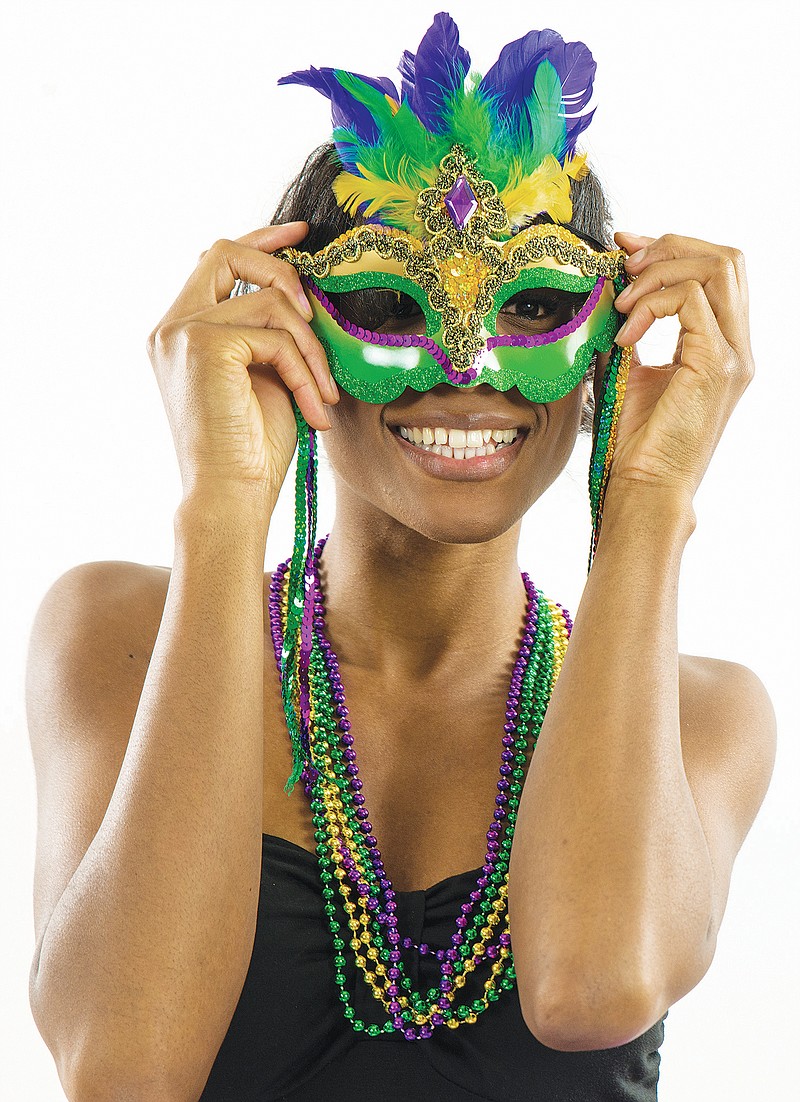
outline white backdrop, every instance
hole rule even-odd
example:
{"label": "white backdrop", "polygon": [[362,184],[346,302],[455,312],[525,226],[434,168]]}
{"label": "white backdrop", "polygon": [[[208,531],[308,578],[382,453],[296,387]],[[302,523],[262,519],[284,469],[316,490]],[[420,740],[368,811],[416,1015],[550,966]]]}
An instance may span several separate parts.
{"label": "white backdrop", "polygon": [[[415,47],[439,6],[410,0],[399,6],[314,0],[284,5],[254,0],[63,3],[27,0],[4,12],[0,202],[2,265],[2,654],[3,787],[0,808],[3,883],[0,1039],[4,1096],[19,1102],[60,1102],[64,1097],[27,1005],[27,971],[33,948],[31,884],[35,832],[35,790],[25,727],[23,681],[27,634],[37,605],[50,582],[77,562],[112,559],[171,564],[172,518],[181,490],[171,440],[145,347],[146,336],[174,299],[202,251],[219,237],[237,237],[266,222],[279,193],[311,148],[330,133],[327,103],[311,90],[275,87],[278,75],[314,63],[394,76],[401,50]],[[791,6],[783,2],[672,3],[470,4],[453,1],[450,6],[476,68],[485,72],[504,43],[535,27],[554,25],[566,38],[586,40],[598,61],[597,112],[586,147],[613,200],[617,227],[655,236],[671,230],[744,249],[751,285],[756,377],[737,408],[694,503],[699,523],[685,554],[680,601],[680,649],[745,663],[766,682],[779,716],[779,750],[772,787],[738,860],[715,961],[701,985],[673,1007],[666,1024],[660,1096],[664,1101],[786,1099],[795,1079],[798,892],[797,710],[790,706],[798,656],[795,634],[798,499],[793,444],[797,419],[797,354],[791,327],[796,278],[789,268],[796,189],[796,107]],[[583,584],[588,547],[587,444],[582,441],[567,471],[526,519],[520,563],[543,588],[575,611]],[[269,567],[290,551],[291,495],[285,493],[267,545]],[[666,324],[640,351],[661,356],[673,333]],[[320,531],[328,531],[332,490],[325,479]]]}

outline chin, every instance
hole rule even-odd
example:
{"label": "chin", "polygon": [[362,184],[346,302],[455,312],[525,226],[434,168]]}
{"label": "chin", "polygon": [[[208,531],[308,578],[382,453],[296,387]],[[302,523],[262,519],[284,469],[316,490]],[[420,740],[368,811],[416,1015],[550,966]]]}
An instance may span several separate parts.
{"label": "chin", "polygon": [[413,501],[403,502],[382,500],[380,508],[400,524],[432,542],[451,545],[470,545],[487,543],[503,535],[519,522],[529,506],[512,509],[509,502],[496,499],[489,504],[475,500],[480,496],[474,493],[472,502],[466,500],[459,493],[449,502],[440,495],[436,501]]}

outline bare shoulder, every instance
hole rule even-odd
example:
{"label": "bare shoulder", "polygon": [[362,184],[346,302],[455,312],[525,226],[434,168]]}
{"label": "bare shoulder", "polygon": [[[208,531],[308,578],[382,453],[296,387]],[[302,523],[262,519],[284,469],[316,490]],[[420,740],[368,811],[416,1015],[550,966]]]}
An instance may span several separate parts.
{"label": "bare shoulder", "polygon": [[38,803],[37,853],[34,886],[34,906],[37,934],[102,821],[122,763],[164,608],[170,572],[164,568],[120,561],[103,561],[76,565],[56,579],[41,599],[30,633],[26,668],[26,699],[27,721],[36,775]]}
{"label": "bare shoulder", "polygon": [[[39,707],[52,699],[52,693],[60,685],[65,698],[74,697],[76,684],[71,678],[79,678],[82,696],[97,690],[96,704],[118,702],[127,685],[140,677],[143,681],[163,612],[169,580],[169,569],[121,561],[101,561],[80,564],[63,573],[47,590],[36,613],[29,641],[26,693],[30,720],[38,717]],[[35,723],[31,735],[38,733]]]}
{"label": "bare shoulder", "polygon": [[743,664],[707,657],[681,654],[679,658],[681,743],[686,774],[708,842],[715,873],[717,895],[715,913],[717,929],[724,913],[733,862],[753,823],[769,787],[776,755],[777,727],[774,708],[766,687],[755,672]]}
{"label": "bare shoulder", "polygon": [[718,738],[723,741],[735,734],[738,738],[745,734],[751,742],[760,744],[767,751],[775,749],[776,729],[774,707],[764,683],[752,669],[739,663],[703,656],[679,654],[681,732],[688,743]]}

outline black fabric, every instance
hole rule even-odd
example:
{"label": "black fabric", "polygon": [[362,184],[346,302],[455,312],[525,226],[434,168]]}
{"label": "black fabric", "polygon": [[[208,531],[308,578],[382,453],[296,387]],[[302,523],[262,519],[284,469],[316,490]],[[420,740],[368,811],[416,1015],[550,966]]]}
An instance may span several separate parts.
{"label": "black fabric", "polygon": [[[316,856],[286,839],[264,834],[259,912],[251,962],[238,1005],[199,1102],[347,1102],[354,1098],[384,1102],[476,1102],[655,1102],[665,1019],[635,1040],[617,1048],[583,1052],[561,1052],[544,1047],[528,1030],[522,1017],[516,990],[506,991],[472,1025],[435,1029],[432,1038],[410,1043],[396,1033],[373,1038],[352,1030],[336,994],[331,936],[324,912]],[[478,869],[450,877],[425,891],[397,893],[399,930],[419,943],[448,948],[459,909],[478,877]],[[353,992],[357,1016],[368,1023],[383,1021],[383,1008],[369,993],[361,977],[354,986],[355,965],[348,947],[348,989]],[[432,987],[440,976],[435,955],[415,956],[420,968],[410,973],[416,989]],[[485,976],[478,970],[463,991],[480,995]]]}

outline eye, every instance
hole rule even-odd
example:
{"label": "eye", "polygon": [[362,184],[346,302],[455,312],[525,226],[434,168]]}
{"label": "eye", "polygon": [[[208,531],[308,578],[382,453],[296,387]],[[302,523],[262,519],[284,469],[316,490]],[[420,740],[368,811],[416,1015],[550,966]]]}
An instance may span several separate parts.
{"label": "eye", "polygon": [[385,288],[367,288],[367,289],[336,293],[328,293],[328,298],[338,311],[351,323],[375,332],[380,331],[391,333],[424,333],[426,319],[422,309],[413,297],[398,290]]}
{"label": "eye", "polygon": [[587,298],[587,294],[569,292],[546,287],[522,290],[508,299],[501,308],[498,314],[498,325],[508,332],[550,332],[569,322],[579,313]]}
{"label": "eye", "polygon": [[405,324],[423,318],[423,313],[418,303],[411,296],[401,292],[383,292],[390,296],[389,313],[385,324],[391,321]]}

